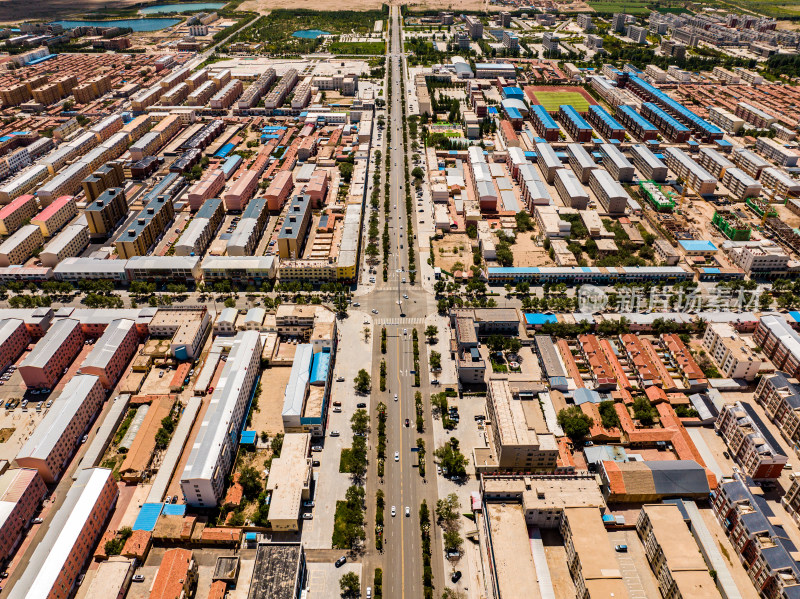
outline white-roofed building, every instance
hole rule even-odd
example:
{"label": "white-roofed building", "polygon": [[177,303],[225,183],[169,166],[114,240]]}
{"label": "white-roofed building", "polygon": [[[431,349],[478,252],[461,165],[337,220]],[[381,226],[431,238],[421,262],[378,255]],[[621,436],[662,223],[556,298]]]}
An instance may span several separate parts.
{"label": "white-roofed building", "polygon": [[91,375],[77,375],[70,380],[55,400],[52,406],[26,442],[17,454],[16,461],[20,467],[36,469],[46,483],[53,483],[57,481],[72,457],[77,446],[102,405],[105,393],[98,377]]}
{"label": "white-roofed building", "polygon": [[47,492],[46,486],[35,469],[7,469],[0,477],[0,561],[11,557],[18,544],[23,538],[23,533],[34,516]]}
{"label": "white-roofed building", "polygon": [[65,599],[71,596],[77,579],[91,555],[97,542],[104,531],[106,523],[119,494],[116,482],[110,469],[93,468],[83,470],[67,492],[63,503],[54,516],[45,535],[36,547],[22,574],[9,595],[10,599]]}
{"label": "white-roofed building", "polygon": [[76,283],[82,280],[91,279],[108,279],[112,281],[122,283],[127,282],[126,268],[127,260],[108,260],[92,258],[72,257],[63,260],[52,269],[56,280]]}
{"label": "white-roofed building", "polygon": [[310,498],[310,487],[312,471],[309,455],[310,435],[306,433],[291,433],[284,436],[280,457],[273,459],[267,483],[266,490],[271,493],[269,514],[268,519],[273,531],[297,531],[302,501]]}
{"label": "white-roofed building", "polygon": [[311,366],[313,359],[313,346],[309,344],[302,344],[297,346],[290,376],[284,392],[284,401],[282,413],[283,427],[286,432],[302,432],[302,418],[309,386]]}
{"label": "white-roofed building", "polygon": [[89,230],[87,226],[82,224],[75,224],[68,226],[63,230],[45,246],[40,254],[40,259],[43,265],[51,268],[55,267],[62,261],[67,258],[78,256],[89,244]]}
{"label": "white-roofed building", "polygon": [[79,373],[84,374],[90,374],[98,376],[105,389],[112,389],[120,378],[124,370],[132,358],[138,346],[138,335],[136,329],[136,323],[130,319],[119,319],[110,323],[104,332],[82,364]]}
{"label": "white-roofed building", "polygon": [[225,483],[235,458],[239,437],[254,386],[260,372],[261,346],[260,334],[256,331],[246,331],[236,334],[228,359],[210,401],[181,478],[181,487],[187,504],[196,507],[216,507],[223,496]]}

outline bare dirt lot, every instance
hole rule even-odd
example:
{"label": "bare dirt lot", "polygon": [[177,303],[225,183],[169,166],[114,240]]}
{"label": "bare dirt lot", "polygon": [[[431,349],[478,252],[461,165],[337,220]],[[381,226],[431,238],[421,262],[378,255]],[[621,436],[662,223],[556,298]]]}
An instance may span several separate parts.
{"label": "bare dirt lot", "polygon": [[553,262],[544,248],[536,244],[531,238],[529,232],[517,235],[517,240],[515,244],[510,247],[513,254],[515,267],[530,267],[553,266]]}
{"label": "bare dirt lot", "polygon": [[255,430],[259,434],[263,431],[267,432],[271,437],[279,433],[283,433],[282,411],[284,396],[283,392],[288,382],[291,372],[291,367],[274,367],[264,370],[261,379],[262,392],[258,402],[258,410],[253,413],[250,430]]}
{"label": "bare dirt lot", "polygon": [[435,265],[449,272],[453,272],[454,265],[459,262],[463,264],[467,270],[473,263],[471,247],[471,242],[468,236],[464,234],[450,234],[445,236],[440,240],[433,240],[433,247],[435,254]]}

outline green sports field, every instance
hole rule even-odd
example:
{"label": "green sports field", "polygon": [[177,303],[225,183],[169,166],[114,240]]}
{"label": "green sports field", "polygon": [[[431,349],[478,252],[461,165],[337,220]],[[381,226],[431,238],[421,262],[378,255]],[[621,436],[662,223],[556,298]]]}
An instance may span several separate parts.
{"label": "green sports field", "polygon": [[535,98],[545,109],[551,112],[557,112],[560,105],[565,104],[571,105],[579,112],[587,112],[590,103],[581,93],[568,91],[535,91]]}

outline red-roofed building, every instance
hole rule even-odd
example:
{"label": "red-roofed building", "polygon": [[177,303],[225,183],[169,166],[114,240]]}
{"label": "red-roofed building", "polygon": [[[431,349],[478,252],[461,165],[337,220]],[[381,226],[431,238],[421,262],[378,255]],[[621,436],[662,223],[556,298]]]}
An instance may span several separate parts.
{"label": "red-roofed building", "polygon": [[618,384],[611,366],[605,356],[600,346],[598,338],[594,335],[581,335],[578,338],[584,357],[590,367],[594,381],[598,390],[602,390],[615,389]]}
{"label": "red-roofed building", "polygon": [[22,534],[46,495],[47,489],[37,470],[24,468],[8,470],[0,476],[0,506],[4,506],[0,513],[0,562],[11,556],[22,538]]}
{"label": "red-roofed building", "polygon": [[585,402],[579,405],[582,412],[592,418],[592,424],[589,435],[593,441],[608,442],[619,442],[621,438],[621,434],[619,428],[607,428],[602,425],[602,419],[599,410],[598,405],[591,402]]}
{"label": "red-roofed building", "polygon": [[77,215],[77,207],[76,202],[73,196],[61,196],[55,200],[30,220],[32,224],[39,226],[43,236],[48,238],[53,236]]}
{"label": "red-roofed building", "polygon": [[0,209],[0,234],[5,235],[10,235],[20,228],[27,220],[32,218],[36,214],[37,208],[36,200],[33,195],[26,194],[18,197]]}
{"label": "red-roofed building", "polygon": [[662,334],[661,339],[663,344],[677,364],[678,370],[682,377],[685,384],[690,391],[699,391],[708,388],[708,381],[703,372],[696,362],[683,342],[677,334],[669,333],[671,334]]}
{"label": "red-roofed building", "polygon": [[152,535],[151,531],[139,530],[135,530],[127,540],[123,548],[121,555],[129,558],[133,558],[137,559],[139,563],[144,563],[151,547]]}
{"label": "red-roofed building", "polygon": [[190,550],[177,548],[166,551],[164,555],[150,593],[150,599],[183,599],[193,596],[198,578],[198,566]]}
{"label": "red-roofed building", "polygon": [[227,586],[226,582],[219,580],[212,582],[209,593],[208,599],[224,599],[227,591]]}

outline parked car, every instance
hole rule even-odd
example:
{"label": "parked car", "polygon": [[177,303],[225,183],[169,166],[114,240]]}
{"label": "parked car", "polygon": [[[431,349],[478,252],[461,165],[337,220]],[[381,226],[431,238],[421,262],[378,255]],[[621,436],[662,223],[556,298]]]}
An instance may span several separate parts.
{"label": "parked car", "polygon": [[340,435],[339,431],[335,430],[331,430],[329,434],[330,437],[339,437]]}
{"label": "parked car", "polygon": [[312,463],[312,467],[319,467],[320,465],[320,461],[318,460],[313,460]]}
{"label": "parked car", "polygon": [[312,520],[313,518],[313,514],[311,513],[307,512],[302,514],[302,519],[307,520]]}
{"label": "parked car", "polygon": [[358,403],[357,404],[357,408],[361,409],[365,409],[367,407],[365,402],[360,402]]}
{"label": "parked car", "polygon": [[316,446],[312,446],[312,452],[321,452],[323,449],[323,447],[318,445],[314,445]]}
{"label": "parked car", "polygon": [[132,581],[135,582],[144,582],[145,579],[144,575],[141,574],[137,574],[132,577]]}
{"label": "parked car", "polygon": [[[458,582],[462,575],[461,571],[456,570],[458,571],[453,572],[452,576],[451,577],[451,581],[454,583]],[[456,555],[452,557],[456,557],[459,555],[458,552],[450,552],[456,554]],[[449,558],[450,554],[448,554]]]}
{"label": "parked car", "polygon": [[347,561],[347,557],[343,555],[335,561],[335,567],[338,568],[345,564]]}
{"label": "parked car", "polygon": [[43,523],[43,519],[41,517],[37,517],[31,522],[34,524],[39,524]]}
{"label": "parked car", "polygon": [[627,545],[623,544],[620,544],[615,546],[615,551],[620,552],[627,552]]}

